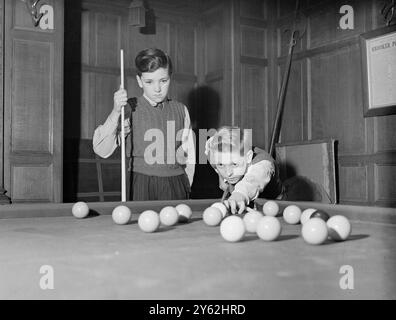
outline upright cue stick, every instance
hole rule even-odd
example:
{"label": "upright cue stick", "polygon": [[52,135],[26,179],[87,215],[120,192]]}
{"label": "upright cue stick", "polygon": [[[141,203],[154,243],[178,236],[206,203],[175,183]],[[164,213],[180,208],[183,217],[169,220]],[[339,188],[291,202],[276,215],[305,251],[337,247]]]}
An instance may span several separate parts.
{"label": "upright cue stick", "polygon": [[[126,202],[126,180],[125,149],[125,141],[124,114],[124,106],[122,106],[121,111],[121,200],[122,202]],[[121,82],[120,89],[124,89],[124,61],[123,50],[122,48],[120,54],[121,76]]]}

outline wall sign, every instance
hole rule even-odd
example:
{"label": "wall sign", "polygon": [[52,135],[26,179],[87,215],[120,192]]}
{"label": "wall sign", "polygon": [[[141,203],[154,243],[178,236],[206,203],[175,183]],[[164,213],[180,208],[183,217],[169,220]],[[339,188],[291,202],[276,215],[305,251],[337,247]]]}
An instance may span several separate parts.
{"label": "wall sign", "polygon": [[383,115],[396,114],[396,25],[383,28],[366,33],[360,36],[360,42],[362,62],[363,88],[364,116],[378,116]]}

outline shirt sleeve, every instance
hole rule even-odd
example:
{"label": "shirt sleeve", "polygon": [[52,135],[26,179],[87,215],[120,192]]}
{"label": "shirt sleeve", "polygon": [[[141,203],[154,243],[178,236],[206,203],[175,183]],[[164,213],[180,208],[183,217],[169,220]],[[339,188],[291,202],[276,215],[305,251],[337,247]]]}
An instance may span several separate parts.
{"label": "shirt sleeve", "polygon": [[263,160],[254,164],[253,164],[248,168],[247,172],[242,180],[238,182],[235,186],[234,192],[238,192],[245,196],[247,203],[257,198],[259,194],[263,191],[265,187],[270,181],[275,172],[275,166],[271,161]]}
{"label": "shirt sleeve", "polygon": [[[177,152],[178,156],[178,162],[184,164],[185,164],[185,171],[190,182],[190,186],[192,185],[195,171],[195,147],[194,136],[193,132],[191,128],[191,122],[188,110],[184,105],[185,110],[184,127],[182,132],[181,141],[182,143],[179,152]],[[183,159],[179,159],[182,157]]]}
{"label": "shirt sleeve", "polygon": [[[117,134],[117,129],[119,116],[116,112],[112,111],[108,117],[103,125],[99,125],[94,132],[93,139],[93,149],[96,154],[103,158],[107,158],[111,156],[116,148],[120,143],[120,138]],[[130,123],[129,119],[124,120],[125,138],[129,135],[130,131]]]}

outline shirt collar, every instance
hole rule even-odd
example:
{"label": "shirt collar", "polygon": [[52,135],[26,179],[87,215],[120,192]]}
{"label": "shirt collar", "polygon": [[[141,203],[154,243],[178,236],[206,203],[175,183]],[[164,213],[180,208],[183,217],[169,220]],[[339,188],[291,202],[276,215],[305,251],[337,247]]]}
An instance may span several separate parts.
{"label": "shirt collar", "polygon": [[155,106],[158,104],[154,102],[150,99],[144,94],[143,95],[143,96],[151,106]]}
{"label": "shirt collar", "polygon": [[[143,95],[144,99],[146,99],[146,100],[151,106],[156,107],[159,103],[158,104],[150,99],[144,94]],[[167,102],[171,100],[171,99],[167,97],[160,103],[163,103]]]}

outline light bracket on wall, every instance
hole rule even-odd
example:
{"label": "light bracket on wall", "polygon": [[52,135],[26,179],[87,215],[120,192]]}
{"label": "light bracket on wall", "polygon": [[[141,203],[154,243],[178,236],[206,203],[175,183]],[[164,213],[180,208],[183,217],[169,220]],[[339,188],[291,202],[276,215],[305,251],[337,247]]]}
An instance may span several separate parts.
{"label": "light bracket on wall", "polygon": [[145,27],[146,25],[146,9],[143,1],[141,0],[133,0],[129,6],[129,10],[128,25],[136,27]]}
{"label": "light bracket on wall", "polygon": [[43,14],[38,12],[37,6],[40,0],[20,0],[26,4],[27,9],[31,16],[34,26],[36,27],[39,25],[40,21],[43,16]]}

